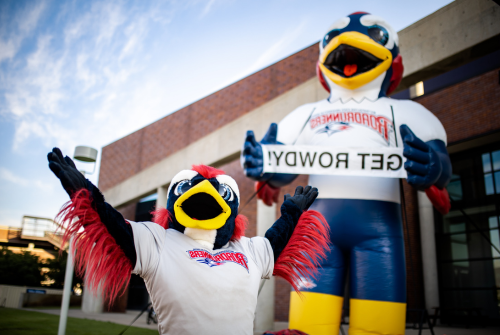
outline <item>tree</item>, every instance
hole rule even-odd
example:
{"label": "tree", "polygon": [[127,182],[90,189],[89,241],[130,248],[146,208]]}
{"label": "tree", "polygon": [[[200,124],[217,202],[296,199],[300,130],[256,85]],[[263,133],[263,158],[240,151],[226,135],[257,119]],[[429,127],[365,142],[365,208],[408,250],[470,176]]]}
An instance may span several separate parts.
{"label": "tree", "polygon": [[[43,267],[48,268],[48,272],[44,273],[47,279],[55,281],[49,286],[56,288],[62,288],[64,285],[66,267],[68,252],[64,251],[54,259],[48,259],[43,263]],[[73,274],[73,278],[72,285],[73,287],[80,283],[81,287],[83,283],[82,279]]]}
{"label": "tree", "polygon": [[40,286],[41,281],[45,280],[41,269],[43,265],[38,257],[27,251],[20,253],[15,253],[5,247],[0,248],[0,284],[24,286]]}

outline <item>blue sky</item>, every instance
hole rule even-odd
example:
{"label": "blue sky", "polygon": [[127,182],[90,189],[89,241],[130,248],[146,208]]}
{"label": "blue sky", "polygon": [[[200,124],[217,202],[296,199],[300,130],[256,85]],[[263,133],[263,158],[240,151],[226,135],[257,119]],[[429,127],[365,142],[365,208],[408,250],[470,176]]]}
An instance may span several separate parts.
{"label": "blue sky", "polygon": [[[336,19],[356,11],[366,11],[383,17],[398,31],[451,2],[446,0],[399,1],[229,0],[129,1],[40,1],[2,0],[0,7],[0,225],[20,226],[23,214],[53,218],[61,206],[68,198],[47,166],[46,155],[55,145],[72,157],[75,145],[88,145],[100,150],[104,146],[183,107],[302,49],[318,41]],[[99,164],[89,179],[97,184]]]}

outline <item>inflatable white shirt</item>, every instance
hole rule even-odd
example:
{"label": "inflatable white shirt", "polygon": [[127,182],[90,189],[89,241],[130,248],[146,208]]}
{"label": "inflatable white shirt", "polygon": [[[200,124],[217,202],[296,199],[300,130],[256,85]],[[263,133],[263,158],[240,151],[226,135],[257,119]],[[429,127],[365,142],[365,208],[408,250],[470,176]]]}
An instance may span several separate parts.
{"label": "inflatable white shirt", "polygon": [[[341,99],[331,102],[327,99],[321,101],[300,106],[284,118],[278,125],[278,141],[286,145],[300,145],[323,146],[339,148],[402,147],[402,140],[399,131],[394,131],[393,121],[397,130],[402,123],[408,125],[416,135],[425,142],[438,139],[446,143],[446,133],[440,121],[429,111],[421,105],[409,100],[397,100],[383,97],[373,101],[366,99],[357,102],[353,98],[343,103]],[[310,175],[309,184],[320,189],[319,198],[332,198],[378,200],[400,203],[398,180],[394,178],[378,178],[374,177]]]}

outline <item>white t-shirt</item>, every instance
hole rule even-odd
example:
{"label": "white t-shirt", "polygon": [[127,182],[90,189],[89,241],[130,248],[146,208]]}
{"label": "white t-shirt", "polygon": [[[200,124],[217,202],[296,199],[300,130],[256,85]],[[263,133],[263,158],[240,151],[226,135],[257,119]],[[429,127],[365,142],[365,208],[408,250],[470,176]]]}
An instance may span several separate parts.
{"label": "white t-shirt", "polygon": [[137,260],[133,273],[141,276],[144,280],[157,314],[160,334],[218,334],[253,334],[253,323],[260,280],[271,276],[274,268],[273,252],[269,241],[262,237],[247,238],[243,237],[238,241],[229,243],[221,249],[211,251],[206,249],[189,237],[173,229],[165,229],[159,225],[151,222],[130,222],[133,231]]}
{"label": "white t-shirt", "polygon": [[[360,102],[353,100],[343,103],[340,99],[331,103],[325,100],[300,106],[288,115],[278,125],[278,141],[288,145],[292,144],[349,148],[354,147],[403,147],[399,126],[405,124],[412,130],[415,135],[425,142],[438,139],[446,142],[446,133],[440,121],[429,111],[421,105],[410,100],[396,100],[388,98],[381,98],[374,101],[365,99]],[[309,184],[319,189],[319,198],[358,199],[381,200],[399,203],[400,199],[398,179],[392,178],[310,175]],[[394,121],[396,133],[392,125]]]}

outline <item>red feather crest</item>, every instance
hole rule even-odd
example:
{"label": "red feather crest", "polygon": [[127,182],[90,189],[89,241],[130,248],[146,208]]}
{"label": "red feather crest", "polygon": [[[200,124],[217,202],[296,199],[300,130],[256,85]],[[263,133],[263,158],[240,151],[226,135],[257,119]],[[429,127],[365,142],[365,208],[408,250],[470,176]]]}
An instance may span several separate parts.
{"label": "red feather crest", "polygon": [[219,175],[224,175],[225,173],[223,170],[217,169],[213,167],[204,165],[193,165],[191,169],[197,172],[205,178],[208,179],[214,178]]}

